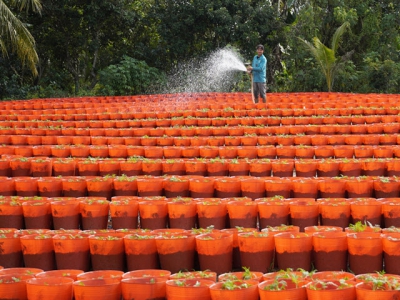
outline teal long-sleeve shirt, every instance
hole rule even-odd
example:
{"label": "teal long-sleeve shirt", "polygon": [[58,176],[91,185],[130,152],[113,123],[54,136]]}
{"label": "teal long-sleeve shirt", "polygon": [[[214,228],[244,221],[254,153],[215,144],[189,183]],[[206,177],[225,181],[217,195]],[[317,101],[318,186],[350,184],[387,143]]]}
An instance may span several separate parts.
{"label": "teal long-sleeve shirt", "polygon": [[252,66],[253,82],[261,82],[265,83],[266,81],[266,77],[267,61],[266,57],[263,55],[260,56],[260,57],[257,55],[255,55],[252,62]]}

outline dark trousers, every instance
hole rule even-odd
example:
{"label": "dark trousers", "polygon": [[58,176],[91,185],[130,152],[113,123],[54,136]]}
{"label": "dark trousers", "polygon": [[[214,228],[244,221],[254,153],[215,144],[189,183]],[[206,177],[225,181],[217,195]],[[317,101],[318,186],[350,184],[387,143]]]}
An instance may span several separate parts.
{"label": "dark trousers", "polygon": [[259,102],[259,98],[260,96],[264,104],[265,102],[266,104],[266,83],[264,82],[253,82],[253,91],[255,103],[257,103]]}

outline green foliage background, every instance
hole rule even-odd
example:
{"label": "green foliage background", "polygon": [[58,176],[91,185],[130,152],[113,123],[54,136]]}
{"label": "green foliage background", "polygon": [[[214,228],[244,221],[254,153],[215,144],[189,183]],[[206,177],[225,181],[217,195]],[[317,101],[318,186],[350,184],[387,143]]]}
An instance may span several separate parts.
{"label": "green foliage background", "polygon": [[[336,29],[346,21],[350,23],[350,29],[343,35],[338,52],[338,56],[353,51],[353,54],[336,76],[333,90],[337,92],[376,93],[400,93],[400,2],[392,0],[274,0],[268,1],[236,0],[80,0],[42,0],[43,11],[41,15],[22,11],[15,12],[26,25],[35,39],[40,60],[36,79],[14,55],[0,56],[0,99],[19,99],[41,97],[62,97],[92,95],[128,95],[153,93],[165,85],[167,76],[181,62],[197,57],[205,57],[214,50],[230,45],[246,60],[250,60],[254,54],[255,44],[265,44],[265,53],[268,59],[268,83],[270,92],[327,91],[326,83],[317,63],[298,38],[310,41],[316,36],[328,47]],[[248,79],[243,76],[231,89],[237,91],[248,91]]]}

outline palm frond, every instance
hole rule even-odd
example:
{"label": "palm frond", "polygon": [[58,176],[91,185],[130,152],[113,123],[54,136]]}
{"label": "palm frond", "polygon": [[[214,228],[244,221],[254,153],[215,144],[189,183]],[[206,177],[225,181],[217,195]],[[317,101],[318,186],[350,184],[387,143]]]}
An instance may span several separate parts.
{"label": "palm frond", "polygon": [[35,47],[35,40],[28,30],[24,25],[12,12],[5,4],[4,2],[0,0],[0,18],[2,21],[0,24],[0,50],[6,57],[8,53],[8,47],[13,52],[15,52],[23,65],[27,65],[33,74],[36,76],[37,72],[36,65],[39,59]]}
{"label": "palm frond", "polygon": [[42,9],[41,1],[39,0],[12,0],[11,3],[11,5],[16,7],[21,11],[25,9],[27,11],[31,10],[34,12],[40,13]]}
{"label": "palm frond", "polygon": [[345,22],[336,30],[332,39],[332,48],[327,47],[322,43],[318,37],[313,37],[313,43],[299,38],[308,49],[319,64],[324,75],[327,83],[328,91],[331,91],[333,84],[335,75],[338,69],[342,62],[349,58],[351,54],[338,58],[336,56],[336,52],[339,46],[340,40],[345,30],[351,25],[347,22]]}
{"label": "palm frond", "polygon": [[335,32],[332,38],[331,45],[331,49],[336,53],[340,43],[341,37],[348,28],[350,28],[350,23],[348,22],[344,22]]}

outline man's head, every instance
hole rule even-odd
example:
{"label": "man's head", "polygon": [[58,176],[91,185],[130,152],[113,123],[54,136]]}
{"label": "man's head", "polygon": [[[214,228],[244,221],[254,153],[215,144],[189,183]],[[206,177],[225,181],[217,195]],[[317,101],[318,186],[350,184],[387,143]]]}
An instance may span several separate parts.
{"label": "man's head", "polygon": [[264,50],[264,46],[260,44],[259,45],[258,44],[256,48],[258,56],[261,56],[262,55]]}

